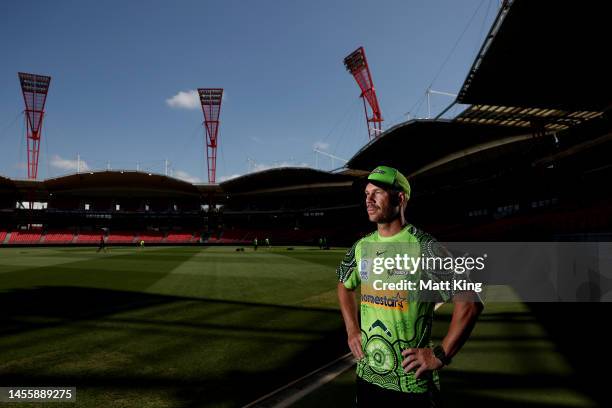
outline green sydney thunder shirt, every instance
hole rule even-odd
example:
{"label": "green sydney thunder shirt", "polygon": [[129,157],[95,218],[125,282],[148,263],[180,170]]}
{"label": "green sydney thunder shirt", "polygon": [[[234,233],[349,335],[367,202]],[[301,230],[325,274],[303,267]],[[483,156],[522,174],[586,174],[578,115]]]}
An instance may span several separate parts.
{"label": "green sydney thunder shirt", "polygon": [[[413,372],[404,373],[401,363],[403,359],[401,352],[407,348],[431,347],[430,336],[435,302],[425,302],[410,298],[408,290],[381,290],[382,282],[398,282],[402,280],[418,280],[424,272],[420,269],[412,275],[405,270],[393,268],[381,270],[377,267],[377,273],[373,273],[373,259],[378,258],[388,258],[407,254],[413,257],[427,257],[444,256],[444,249],[429,235],[408,224],[397,234],[391,237],[381,237],[377,231],[357,241],[348,252],[337,270],[338,279],[349,289],[355,289],[361,285],[361,304],[360,308],[362,343],[365,357],[357,363],[357,375],[366,381],[388,389],[411,393],[423,393],[438,385],[438,375],[435,371],[422,375],[417,381]],[[440,301],[449,301],[453,294],[449,291],[436,291]],[[427,271],[427,276],[437,281],[435,272]]]}

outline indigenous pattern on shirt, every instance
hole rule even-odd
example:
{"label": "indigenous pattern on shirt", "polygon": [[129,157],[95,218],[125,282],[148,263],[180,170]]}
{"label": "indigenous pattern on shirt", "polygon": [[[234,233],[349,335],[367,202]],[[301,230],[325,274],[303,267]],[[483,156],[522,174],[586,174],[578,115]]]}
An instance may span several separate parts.
{"label": "indigenous pattern on shirt", "polygon": [[[394,268],[385,268],[383,272],[373,273],[373,259],[379,257],[392,258],[398,256],[408,255],[422,258],[451,255],[435,239],[428,234],[408,224],[399,233],[389,237],[381,237],[376,231],[358,241],[349,249],[336,272],[339,280],[347,288],[351,290],[361,286],[361,302],[360,306],[362,345],[365,357],[357,363],[357,375],[366,381],[388,389],[412,393],[424,393],[439,385],[437,371],[431,371],[416,379],[413,371],[405,373],[401,364],[403,357],[400,352],[408,348],[432,347],[430,339],[434,308],[436,301],[420,301],[409,294],[407,290],[389,290],[380,288],[382,283],[396,283],[402,280],[417,280],[423,277],[435,281],[447,280],[449,273],[444,271],[419,270],[412,273]],[[452,290],[438,290],[439,302],[449,301],[453,295]]]}

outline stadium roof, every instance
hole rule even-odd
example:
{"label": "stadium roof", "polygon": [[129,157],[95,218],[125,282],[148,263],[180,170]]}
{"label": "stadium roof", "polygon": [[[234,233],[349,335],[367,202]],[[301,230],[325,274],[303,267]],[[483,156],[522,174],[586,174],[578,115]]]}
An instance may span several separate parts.
{"label": "stadium roof", "polygon": [[28,180],[10,179],[0,176],[0,189],[7,191],[16,190],[24,192],[43,193],[81,194],[107,195],[128,193],[132,195],[152,195],[163,196],[190,195],[194,196],[203,195],[223,195],[219,185],[197,185],[178,179],[158,174],[132,171],[104,171],[100,172],[92,172],[78,173],[60,177],[43,180]]}
{"label": "stadium roof", "polygon": [[432,166],[454,161],[468,156],[476,149],[480,151],[518,141],[526,133],[524,129],[517,128],[459,123],[446,120],[413,120],[398,125],[388,130],[366,145],[351,158],[347,164],[348,169],[369,171],[379,165],[387,165],[398,168],[408,177],[412,177],[425,171]]}
{"label": "stadium roof", "polygon": [[11,179],[1,176],[0,177],[0,185],[12,185],[13,183]]}
{"label": "stadium roof", "polygon": [[0,176],[0,194],[4,194],[6,193],[10,194],[14,193],[17,189],[13,180]]}
{"label": "stadium roof", "polygon": [[457,99],[459,103],[465,104],[555,109],[566,112],[585,111],[601,112],[610,108],[612,101],[611,82],[612,62],[607,56],[610,44],[608,3],[595,1],[579,2],[566,2],[547,0],[515,0],[505,1],[489,34],[465,81]]}
{"label": "stadium roof", "polygon": [[586,111],[566,111],[555,109],[523,107],[513,107],[489,105],[472,105],[460,114],[455,120],[459,122],[491,125],[510,126],[529,128],[539,131],[560,131],[580,124],[586,121],[604,116],[602,112]]}
{"label": "stadium roof", "polygon": [[305,190],[327,188],[334,188],[352,185],[353,178],[345,175],[332,173],[316,169],[303,167],[280,167],[244,175],[221,183],[221,187],[226,193],[234,195],[240,194],[263,193],[270,193],[288,191]]}
{"label": "stadium roof", "polygon": [[177,179],[157,174],[132,171],[104,171],[100,172],[80,173],[56,178],[48,179],[43,182],[47,190],[52,191],[61,191],[65,192],[74,191],[82,192],[86,190],[90,192],[117,191],[141,191],[154,192],[168,194],[174,194],[179,193],[195,195],[199,193],[193,184]]}
{"label": "stadium roof", "polygon": [[45,194],[49,193],[101,195],[125,194],[134,195],[171,195],[214,196],[219,199],[231,195],[288,192],[309,192],[315,189],[350,187],[355,177],[304,167],[282,167],[251,173],[217,184],[194,184],[178,179],[157,174],[132,171],[109,171],[80,173],[44,180],[23,180],[0,177],[0,191]]}

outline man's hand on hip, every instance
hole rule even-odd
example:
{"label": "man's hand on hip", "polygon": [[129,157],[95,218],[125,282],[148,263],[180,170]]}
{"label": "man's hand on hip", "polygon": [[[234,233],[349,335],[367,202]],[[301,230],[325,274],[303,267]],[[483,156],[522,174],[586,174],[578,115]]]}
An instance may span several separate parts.
{"label": "man's hand on hip", "polygon": [[441,368],[443,364],[434,354],[432,348],[410,348],[401,352],[404,359],[402,363],[405,372],[408,372],[416,368],[415,378],[419,378],[423,372],[435,370]]}

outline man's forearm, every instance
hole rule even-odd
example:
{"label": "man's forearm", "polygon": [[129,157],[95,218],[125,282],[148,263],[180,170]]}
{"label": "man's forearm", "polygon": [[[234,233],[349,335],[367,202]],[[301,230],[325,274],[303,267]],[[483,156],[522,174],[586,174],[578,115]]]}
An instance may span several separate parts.
{"label": "man's forearm", "polygon": [[347,289],[344,284],[340,282],[337,288],[339,302],[342,314],[346,328],[348,334],[355,331],[359,332],[360,331],[356,304],[354,295],[354,291]]}
{"label": "man's forearm", "polygon": [[339,283],[337,288],[339,301],[347,333],[347,342],[353,356],[357,359],[362,359],[364,356],[361,340],[361,331],[359,325],[356,302],[355,301],[354,291],[346,288],[343,283]]}
{"label": "man's forearm", "polygon": [[482,303],[469,301],[455,301],[452,318],[447,334],[442,342],[442,346],[446,354],[449,358],[457,354],[460,349],[470,336],[479,315],[483,309]]}

